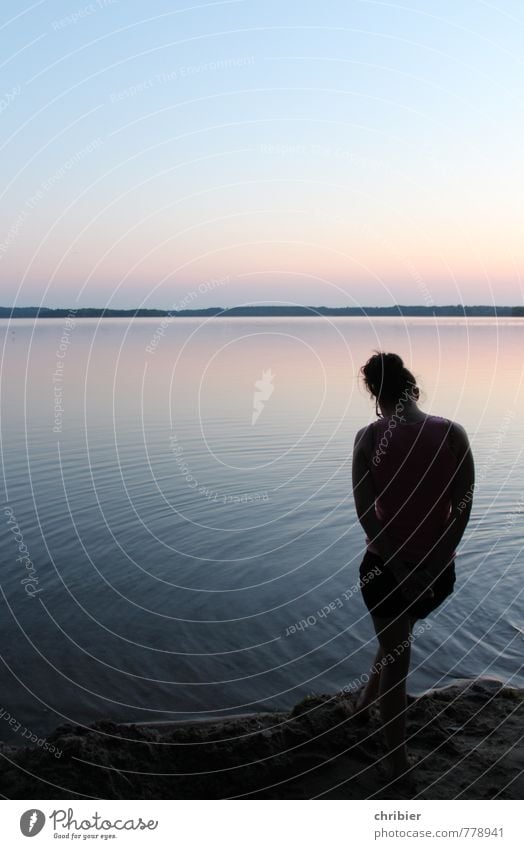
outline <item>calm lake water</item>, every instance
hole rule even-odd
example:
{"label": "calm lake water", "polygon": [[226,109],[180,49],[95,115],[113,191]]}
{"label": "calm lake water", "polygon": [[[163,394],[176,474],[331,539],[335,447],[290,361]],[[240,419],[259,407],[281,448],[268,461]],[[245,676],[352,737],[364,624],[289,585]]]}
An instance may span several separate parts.
{"label": "calm lake water", "polygon": [[[358,369],[376,347],[399,352],[421,381],[423,410],[455,419],[467,428],[474,452],[478,480],[471,521],[457,557],[457,583],[454,595],[426,621],[424,633],[415,639],[409,691],[415,693],[459,679],[485,674],[524,687],[523,655],[524,421],[524,321],[516,319],[224,319],[176,319],[166,326],[160,319],[2,320],[1,443],[3,469],[3,503],[1,533],[0,707],[33,732],[45,733],[62,722],[82,723],[105,717],[126,721],[162,721],[290,706],[310,692],[333,692],[353,683],[372,661],[375,646],[370,621],[356,586],[365,537],[355,515],[351,491],[351,457],[355,430],[374,418],[374,406],[358,383]],[[24,743],[3,718],[0,738]],[[254,392],[261,399],[254,417]]]}

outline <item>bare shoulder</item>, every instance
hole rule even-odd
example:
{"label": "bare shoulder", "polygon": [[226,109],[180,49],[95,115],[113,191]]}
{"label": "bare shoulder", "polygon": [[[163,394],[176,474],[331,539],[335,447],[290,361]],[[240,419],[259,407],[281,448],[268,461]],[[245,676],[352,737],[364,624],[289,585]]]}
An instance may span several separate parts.
{"label": "bare shoulder", "polygon": [[361,428],[356,432],[355,439],[355,444],[357,444],[364,440],[371,438],[372,432],[372,423],[371,423]]}
{"label": "bare shoulder", "polygon": [[462,456],[470,450],[470,442],[465,428],[459,423],[454,421],[450,421],[450,427],[449,431],[451,447],[455,454]]}
{"label": "bare shoulder", "polygon": [[464,442],[469,443],[468,435],[464,427],[459,423],[455,421],[450,421],[451,429],[454,435],[458,438],[463,440]]}
{"label": "bare shoulder", "polygon": [[371,453],[373,442],[372,424],[368,424],[357,431],[354,442],[354,450],[362,453],[369,457]]}

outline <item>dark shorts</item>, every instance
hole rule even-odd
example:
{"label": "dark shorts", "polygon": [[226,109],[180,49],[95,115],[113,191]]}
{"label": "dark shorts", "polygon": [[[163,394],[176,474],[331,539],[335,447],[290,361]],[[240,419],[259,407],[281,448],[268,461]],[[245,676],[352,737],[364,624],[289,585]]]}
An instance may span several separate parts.
{"label": "dark shorts", "polygon": [[394,617],[406,612],[418,619],[424,618],[435,609],[453,592],[455,581],[455,562],[450,563],[437,578],[431,586],[435,596],[408,604],[390,571],[383,564],[383,560],[377,555],[367,550],[360,566],[360,587],[365,604],[372,615],[385,618]]}

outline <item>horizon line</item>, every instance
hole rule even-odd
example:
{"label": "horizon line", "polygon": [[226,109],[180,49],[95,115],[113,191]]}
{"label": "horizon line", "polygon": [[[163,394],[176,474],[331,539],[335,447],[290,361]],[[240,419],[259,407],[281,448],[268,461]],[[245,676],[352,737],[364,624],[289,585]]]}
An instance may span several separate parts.
{"label": "horizon line", "polygon": [[192,311],[193,312],[205,312],[211,310],[266,309],[282,309],[317,310],[321,309],[338,310],[392,310],[400,308],[419,309],[427,311],[445,309],[481,308],[493,310],[502,309],[522,309],[524,304],[453,303],[439,304],[398,303],[386,305],[344,305],[332,306],[325,304],[317,305],[275,302],[255,302],[238,304],[226,306],[215,305],[207,307],[193,308],[186,307],[179,309],[156,307],[110,307],[88,306],[71,307],[61,306],[57,307],[39,306],[32,304],[24,306],[0,306],[1,311],[27,310],[50,311],[65,310],[76,312],[83,310],[88,310],[130,312],[135,311],[161,312],[169,314]]}

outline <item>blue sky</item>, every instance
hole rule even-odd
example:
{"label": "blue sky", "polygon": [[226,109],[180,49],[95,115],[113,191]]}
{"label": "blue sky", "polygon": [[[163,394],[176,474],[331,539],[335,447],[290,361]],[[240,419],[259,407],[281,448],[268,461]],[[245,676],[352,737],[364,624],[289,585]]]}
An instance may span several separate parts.
{"label": "blue sky", "polygon": [[4,173],[0,225],[0,303],[129,307],[170,307],[207,281],[220,278],[228,284],[199,296],[199,306],[268,301],[321,304],[460,303],[522,303],[522,102],[524,9],[520,2],[366,2],[282,3],[254,0],[201,4],[157,2],[46,2],[30,4],[3,3],[0,24],[1,55],[0,114]]}

